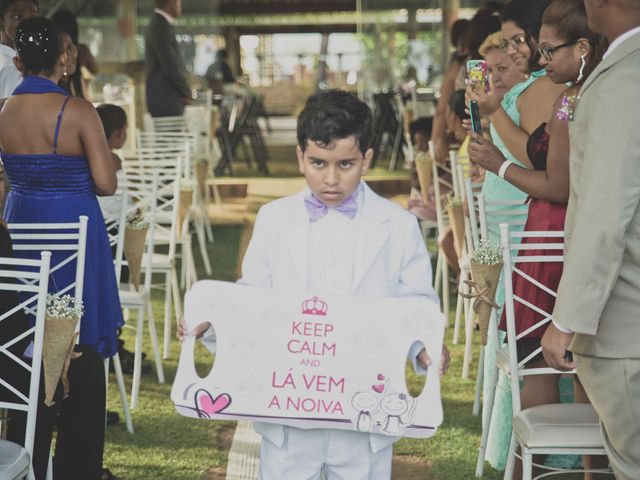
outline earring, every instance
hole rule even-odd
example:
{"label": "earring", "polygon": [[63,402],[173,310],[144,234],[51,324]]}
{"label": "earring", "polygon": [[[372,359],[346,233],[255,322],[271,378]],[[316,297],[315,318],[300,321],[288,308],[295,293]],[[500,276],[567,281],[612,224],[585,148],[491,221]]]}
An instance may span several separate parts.
{"label": "earring", "polygon": [[578,77],[577,78],[576,83],[581,83],[579,82],[583,79],[584,73],[584,69],[586,65],[585,56],[586,58],[586,53],[583,53],[580,58],[581,58],[581,64]]}
{"label": "earring", "polygon": [[66,77],[68,76],[68,69],[67,65],[64,65],[63,76]]}

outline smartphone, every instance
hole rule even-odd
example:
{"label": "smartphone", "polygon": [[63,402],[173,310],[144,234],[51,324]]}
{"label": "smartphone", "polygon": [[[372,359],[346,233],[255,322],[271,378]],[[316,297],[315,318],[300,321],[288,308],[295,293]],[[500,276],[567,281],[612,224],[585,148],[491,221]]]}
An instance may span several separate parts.
{"label": "smartphone", "polygon": [[482,89],[487,92],[489,87],[488,78],[488,66],[485,60],[467,60],[467,78],[473,87],[474,91]]}
{"label": "smartphone", "polygon": [[469,103],[470,118],[472,131],[482,136],[482,129],[479,112],[478,103],[472,99]]}

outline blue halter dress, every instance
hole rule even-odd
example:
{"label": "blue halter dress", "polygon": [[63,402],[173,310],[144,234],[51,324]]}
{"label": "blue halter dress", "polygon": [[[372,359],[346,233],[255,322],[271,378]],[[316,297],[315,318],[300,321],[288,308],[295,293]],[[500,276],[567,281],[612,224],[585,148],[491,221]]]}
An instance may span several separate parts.
{"label": "blue halter dress", "polygon": [[[65,108],[70,98],[67,92],[45,78],[27,76],[12,94],[31,94],[56,93],[66,96],[57,117],[52,153],[32,154],[12,154],[0,152],[11,186],[5,207],[4,218],[8,223],[52,223],[77,222],[80,215],[88,215],[88,225],[83,296],[84,314],[81,320],[80,343],[95,347],[105,359],[117,352],[117,333],[123,322],[122,314],[112,257],[104,221],[96,196],[87,157],[57,154],[58,136],[61,128]],[[49,283],[49,292],[56,292],[75,281],[76,264],[74,260],[52,274]],[[52,267],[69,254],[53,251],[52,256]],[[39,257],[36,252],[16,251],[14,255],[32,258]]]}

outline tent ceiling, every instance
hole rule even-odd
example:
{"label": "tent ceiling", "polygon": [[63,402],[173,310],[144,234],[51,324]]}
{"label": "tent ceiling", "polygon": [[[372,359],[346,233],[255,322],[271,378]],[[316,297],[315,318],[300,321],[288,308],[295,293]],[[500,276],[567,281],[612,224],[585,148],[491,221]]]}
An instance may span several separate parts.
{"label": "tent ceiling", "polygon": [[[242,15],[323,12],[356,11],[356,0],[183,0],[183,15]],[[55,8],[68,8],[84,16],[114,16],[116,12],[116,6],[118,2],[132,0],[113,0],[109,1],[99,0],[41,0],[41,10],[45,12]],[[404,8],[436,8],[442,5],[443,0],[362,0],[363,10],[384,10]],[[137,0],[138,12],[143,15],[152,11],[155,5],[154,0]],[[459,0],[460,7],[476,7],[481,4],[483,0]]]}

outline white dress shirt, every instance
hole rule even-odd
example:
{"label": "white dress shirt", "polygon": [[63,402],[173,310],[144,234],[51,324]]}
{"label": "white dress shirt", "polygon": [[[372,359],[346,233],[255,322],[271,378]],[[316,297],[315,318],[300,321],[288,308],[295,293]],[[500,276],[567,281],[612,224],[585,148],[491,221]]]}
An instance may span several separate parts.
{"label": "white dress shirt", "polygon": [[[309,224],[309,233],[308,286],[310,290],[320,290],[335,294],[350,295],[353,289],[355,247],[357,237],[359,214],[352,219],[333,208],[329,208],[325,216]],[[359,192],[356,201],[360,210],[363,195]]]}
{"label": "white dress shirt", "polygon": [[0,44],[0,67],[4,66],[4,65],[13,63],[13,59],[16,55],[16,51],[12,48],[6,45]]}
{"label": "white dress shirt", "polygon": [[22,81],[22,75],[13,63],[9,63],[0,68],[0,98],[6,98],[10,97],[15,89]]}
{"label": "white dress shirt", "polygon": [[155,7],[154,12],[160,15],[165,18],[167,22],[171,25],[175,25],[176,21],[174,17],[173,17],[163,10],[156,8]]}

